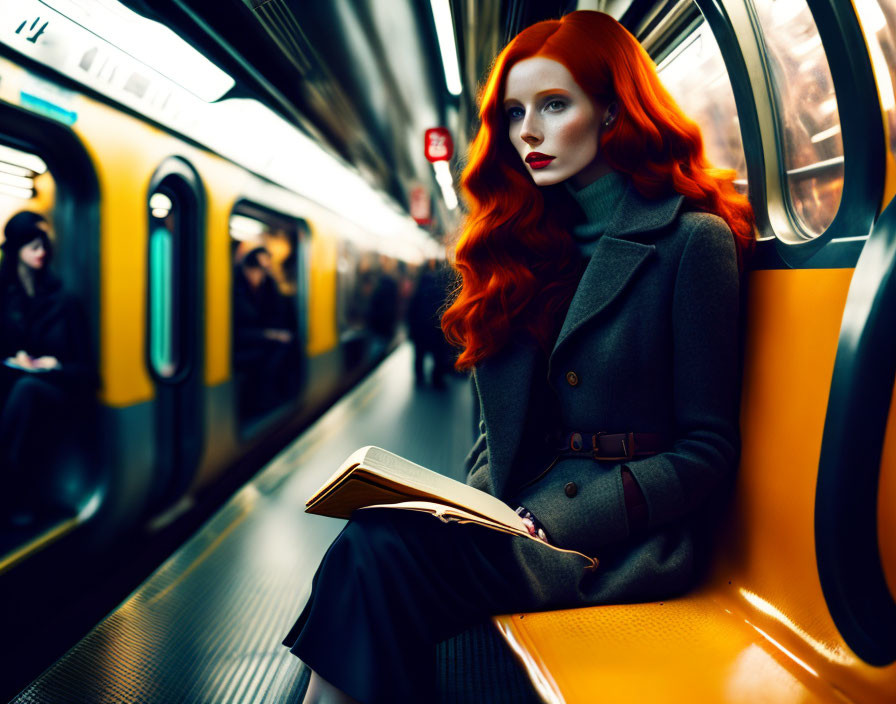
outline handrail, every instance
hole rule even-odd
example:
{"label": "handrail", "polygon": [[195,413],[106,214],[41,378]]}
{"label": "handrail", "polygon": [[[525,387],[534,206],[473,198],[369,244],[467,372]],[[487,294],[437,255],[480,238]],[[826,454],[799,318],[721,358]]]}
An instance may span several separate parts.
{"label": "handrail", "polygon": [[812,178],[834,170],[844,168],[844,156],[833,157],[833,158],[821,161],[805,166],[787,170],[785,174],[789,177],[800,178]]}
{"label": "handrail", "polygon": [[815,506],[816,557],[822,588],[833,620],[849,646],[866,661],[879,667],[896,661],[896,604],[887,586],[878,545],[877,506],[881,456],[896,371],[896,325],[892,322],[896,306],[896,203],[891,203],[877,221],[862,251],[854,273],[843,316],[822,441]]}

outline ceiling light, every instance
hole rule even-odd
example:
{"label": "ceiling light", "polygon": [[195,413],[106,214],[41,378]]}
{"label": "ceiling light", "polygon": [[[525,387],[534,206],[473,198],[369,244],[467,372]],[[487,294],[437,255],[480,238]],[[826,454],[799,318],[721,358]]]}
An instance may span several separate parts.
{"label": "ceiling light", "polygon": [[0,194],[11,196],[23,200],[30,200],[34,195],[34,191],[31,189],[26,189],[15,186],[12,186],[0,183]]}
{"label": "ceiling light", "polygon": [[47,171],[47,167],[44,161],[35,155],[12,148],[4,145],[0,145],[0,161],[4,162],[17,167],[26,169],[35,174],[42,174]]}
{"label": "ceiling light", "polygon": [[206,102],[217,101],[235,85],[234,79],[214,64],[168,27],[139,15],[115,0],[42,0],[43,4],[50,7],[98,37],[154,70]]}
{"label": "ceiling light", "polygon": [[461,95],[462,87],[451,12],[448,0],[431,0],[431,5],[441,52],[443,68],[445,73],[447,90],[454,95]]}
{"label": "ceiling light", "polygon": [[449,210],[454,210],[458,205],[457,197],[454,188],[453,179],[448,162],[444,161],[440,161],[433,163],[436,179],[442,191],[443,198]]}
{"label": "ceiling light", "polygon": [[0,183],[7,185],[30,189],[33,189],[33,179],[26,177],[8,174],[0,170]]}
{"label": "ceiling light", "polygon": [[230,219],[230,225],[231,235],[233,238],[241,241],[246,240],[256,240],[265,232],[266,228],[264,224],[258,220],[241,215],[232,215]]}

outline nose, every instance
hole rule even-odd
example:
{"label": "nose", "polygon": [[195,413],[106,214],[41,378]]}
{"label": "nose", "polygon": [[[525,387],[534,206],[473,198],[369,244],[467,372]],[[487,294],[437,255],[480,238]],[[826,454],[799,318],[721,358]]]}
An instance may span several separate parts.
{"label": "nose", "polygon": [[525,115],[521,124],[520,137],[523,141],[530,145],[534,145],[540,143],[543,139],[543,133],[536,117],[531,112]]}

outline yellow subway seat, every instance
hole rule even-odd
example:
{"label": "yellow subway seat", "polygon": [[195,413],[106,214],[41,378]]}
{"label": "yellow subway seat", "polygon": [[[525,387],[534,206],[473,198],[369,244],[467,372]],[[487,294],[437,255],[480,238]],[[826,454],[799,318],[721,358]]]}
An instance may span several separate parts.
{"label": "yellow subway seat", "polygon": [[741,616],[719,604],[710,590],[679,599],[647,604],[608,606],[496,617],[495,622],[513,649],[526,652],[530,677],[535,669],[545,702],[571,704],[609,703],[616,704],[757,704],[801,704],[811,702],[844,702],[838,693],[807,666],[797,662],[773,644],[765,634]]}

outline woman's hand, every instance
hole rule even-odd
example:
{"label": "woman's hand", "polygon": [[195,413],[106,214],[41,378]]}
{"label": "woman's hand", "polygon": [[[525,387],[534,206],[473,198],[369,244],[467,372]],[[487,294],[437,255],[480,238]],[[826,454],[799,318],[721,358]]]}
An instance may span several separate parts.
{"label": "woman's hand", "polygon": [[52,370],[61,368],[61,365],[55,356],[43,356],[36,359],[31,360],[33,369]]}
{"label": "woman's hand", "polygon": [[30,370],[34,368],[33,363],[34,361],[26,351],[20,349],[14,357],[10,357],[5,360],[8,363],[10,363],[22,368]]}
{"label": "woman's hand", "polygon": [[269,329],[264,330],[263,334],[265,338],[286,344],[290,343],[293,338],[292,334],[287,330],[279,329]]}
{"label": "woman's hand", "polygon": [[538,520],[528,510],[521,506],[516,509],[516,513],[521,516],[522,520],[530,535],[550,545],[550,543],[543,528]]}

